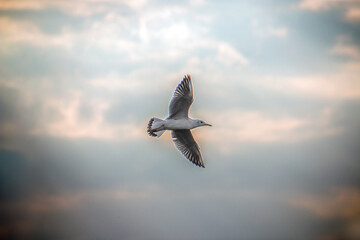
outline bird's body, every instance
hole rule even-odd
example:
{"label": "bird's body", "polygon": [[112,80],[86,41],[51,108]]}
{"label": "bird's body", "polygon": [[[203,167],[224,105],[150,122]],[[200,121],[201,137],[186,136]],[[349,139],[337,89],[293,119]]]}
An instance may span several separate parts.
{"label": "bird's body", "polygon": [[201,167],[205,167],[199,148],[192,135],[190,129],[202,126],[212,126],[201,120],[188,118],[188,112],[193,100],[193,89],[191,79],[188,74],[177,87],[169,107],[169,116],[164,120],[154,117],[150,119],[147,130],[149,135],[155,137],[160,137],[165,130],[172,130],[171,134],[176,147],[182,152],[185,157],[195,164]]}
{"label": "bird's body", "polygon": [[165,119],[165,126],[166,130],[177,130],[186,129],[190,129],[194,128],[194,120],[189,118],[186,118],[182,119]]}
{"label": "bird's body", "polygon": [[173,130],[192,129],[198,127],[197,122],[197,120],[189,118],[177,119],[171,119],[168,118],[163,120],[163,127],[160,129],[158,130]]}

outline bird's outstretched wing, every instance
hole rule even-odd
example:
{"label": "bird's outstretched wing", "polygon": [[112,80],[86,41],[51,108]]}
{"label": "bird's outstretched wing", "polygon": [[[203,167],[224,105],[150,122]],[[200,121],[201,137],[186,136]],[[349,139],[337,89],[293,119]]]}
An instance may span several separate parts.
{"label": "bird's outstretched wing", "polygon": [[175,91],[172,99],[169,106],[169,117],[167,118],[176,119],[187,118],[189,109],[193,101],[193,89],[191,79],[189,75],[185,75],[182,81],[177,87]]}
{"label": "bird's outstretched wing", "polygon": [[192,135],[190,130],[173,130],[171,133],[173,140],[174,143],[178,150],[189,160],[196,165],[200,167],[205,167],[200,151],[198,144],[195,141]]}

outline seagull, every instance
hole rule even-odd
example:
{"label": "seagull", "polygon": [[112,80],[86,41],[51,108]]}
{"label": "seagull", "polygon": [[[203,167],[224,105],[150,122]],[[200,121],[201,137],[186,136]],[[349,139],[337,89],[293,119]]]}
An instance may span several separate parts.
{"label": "seagull", "polygon": [[202,126],[213,126],[203,121],[196,119],[192,119],[188,117],[189,109],[193,101],[193,88],[191,79],[189,75],[185,75],[183,79],[176,89],[170,102],[169,109],[169,116],[164,120],[154,117],[150,118],[147,128],[148,134],[153,137],[159,137],[163,134],[165,130],[171,130],[172,139],[177,149],[190,161],[194,164],[200,167],[205,168],[204,162],[201,155],[199,147],[192,135],[190,129],[196,128]]}

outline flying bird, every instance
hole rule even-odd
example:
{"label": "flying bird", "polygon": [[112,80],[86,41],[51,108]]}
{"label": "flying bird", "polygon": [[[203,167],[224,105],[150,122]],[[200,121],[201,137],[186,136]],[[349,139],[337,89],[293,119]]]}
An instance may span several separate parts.
{"label": "flying bird", "polygon": [[189,160],[194,164],[200,167],[205,167],[198,144],[195,141],[191,133],[190,129],[202,126],[213,126],[203,121],[196,119],[192,119],[188,117],[189,109],[193,101],[193,91],[192,82],[190,76],[186,75],[176,89],[169,105],[169,116],[164,120],[154,117],[149,120],[147,131],[150,136],[159,137],[163,134],[165,130],[171,130],[171,135],[174,143],[178,150]]}

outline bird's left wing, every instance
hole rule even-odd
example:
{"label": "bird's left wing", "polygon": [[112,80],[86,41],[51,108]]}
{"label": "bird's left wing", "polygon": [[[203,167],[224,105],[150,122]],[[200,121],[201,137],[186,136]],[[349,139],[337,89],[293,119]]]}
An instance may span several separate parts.
{"label": "bird's left wing", "polygon": [[196,165],[200,167],[205,167],[200,151],[198,144],[195,141],[192,135],[190,130],[173,130],[171,133],[173,140],[174,143],[178,150],[189,160]]}
{"label": "bird's left wing", "polygon": [[176,119],[187,118],[189,109],[193,101],[193,89],[191,79],[189,75],[185,75],[182,81],[177,87],[175,91],[172,99],[169,106],[169,118]]}

